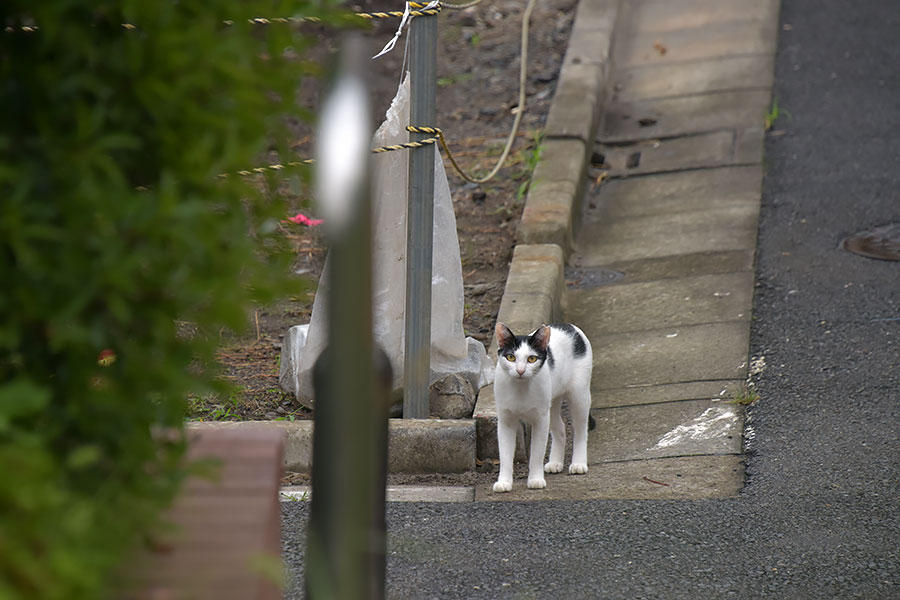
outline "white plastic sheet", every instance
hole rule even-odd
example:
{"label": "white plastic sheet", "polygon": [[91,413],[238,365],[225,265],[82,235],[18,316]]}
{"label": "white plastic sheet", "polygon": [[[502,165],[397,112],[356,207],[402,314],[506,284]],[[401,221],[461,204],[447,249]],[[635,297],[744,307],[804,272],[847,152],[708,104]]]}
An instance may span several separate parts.
{"label": "white plastic sheet", "polygon": [[[373,283],[374,336],[376,341],[389,355],[394,371],[394,390],[403,386],[404,342],[406,223],[408,184],[408,158],[405,150],[373,155]],[[431,382],[449,373],[458,373],[470,380],[476,390],[492,382],[493,368],[482,343],[464,336],[462,324],[464,299],[459,246],[451,195],[440,152],[435,150],[435,174],[431,327]],[[325,311],[329,265],[327,260],[316,296],[305,345],[299,357],[297,398],[305,405],[314,404],[311,370],[326,342],[326,318]],[[383,123],[374,136],[373,145],[379,147],[408,141],[406,126],[409,122],[409,80],[408,76],[400,86]],[[353,365],[347,365],[348,376],[352,376]]]}

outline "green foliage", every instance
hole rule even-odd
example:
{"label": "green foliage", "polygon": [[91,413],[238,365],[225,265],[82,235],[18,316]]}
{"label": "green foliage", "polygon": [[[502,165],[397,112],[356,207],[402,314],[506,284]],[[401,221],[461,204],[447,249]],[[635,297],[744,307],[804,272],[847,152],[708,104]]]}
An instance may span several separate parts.
{"label": "green foliage", "polygon": [[[285,292],[286,257],[276,231],[285,207],[238,177],[216,178],[258,163],[264,150],[286,151],[287,143],[268,134],[283,129],[286,115],[300,116],[293,103],[301,74],[312,68],[301,60],[304,42],[288,26],[252,27],[249,17],[311,14],[328,17],[334,8],[308,0],[290,3],[255,0],[206,0],[199,2],[115,0],[5,0],[0,9],[0,56],[0,412],[0,599],[104,598],[110,577],[174,491],[181,476],[179,435],[160,435],[161,430],[181,431],[188,394],[209,393],[215,336],[207,333],[245,327],[247,305]],[[196,324],[199,335],[179,334],[176,319]],[[112,348],[116,360],[98,363],[98,353]]]}

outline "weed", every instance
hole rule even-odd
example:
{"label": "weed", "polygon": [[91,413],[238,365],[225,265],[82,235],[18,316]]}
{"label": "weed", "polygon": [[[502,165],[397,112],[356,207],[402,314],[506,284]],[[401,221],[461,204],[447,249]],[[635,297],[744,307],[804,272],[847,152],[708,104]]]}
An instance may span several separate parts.
{"label": "weed", "polygon": [[760,399],[758,392],[749,385],[744,384],[741,389],[735,392],[732,399],[726,403],[730,404],[742,405],[746,406],[756,402]]}
{"label": "weed", "polygon": [[527,192],[530,186],[533,173],[541,158],[542,152],[543,131],[535,131],[532,135],[532,142],[526,150],[530,150],[530,152],[524,151],[520,152],[519,161],[522,165],[522,169],[515,179],[523,179],[517,190],[516,199],[521,200]]}
{"label": "weed", "polygon": [[773,100],[772,106],[769,112],[765,117],[764,122],[766,132],[771,129],[775,121],[782,116],[784,116],[790,120],[791,116],[790,112],[786,109],[779,107],[777,96]]}
{"label": "weed", "polygon": [[458,83],[462,83],[468,81],[472,77],[472,73],[460,73],[445,77],[438,78],[436,82],[438,87],[447,87]]}

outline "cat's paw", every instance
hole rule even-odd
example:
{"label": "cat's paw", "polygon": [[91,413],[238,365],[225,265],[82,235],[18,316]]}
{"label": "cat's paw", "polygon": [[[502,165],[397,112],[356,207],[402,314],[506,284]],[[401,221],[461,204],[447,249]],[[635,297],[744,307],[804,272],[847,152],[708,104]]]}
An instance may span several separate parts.
{"label": "cat's paw", "polygon": [[493,484],[493,492],[498,493],[508,492],[512,490],[512,481],[503,481],[499,480]]}
{"label": "cat's paw", "polygon": [[542,477],[536,477],[532,478],[528,478],[527,487],[530,489],[542,489],[546,487],[546,480]]}
{"label": "cat's paw", "polygon": [[569,474],[584,474],[588,472],[588,465],[585,463],[572,463],[569,468]]}
{"label": "cat's paw", "polygon": [[544,473],[560,473],[563,469],[563,463],[559,462],[549,462],[544,465]]}

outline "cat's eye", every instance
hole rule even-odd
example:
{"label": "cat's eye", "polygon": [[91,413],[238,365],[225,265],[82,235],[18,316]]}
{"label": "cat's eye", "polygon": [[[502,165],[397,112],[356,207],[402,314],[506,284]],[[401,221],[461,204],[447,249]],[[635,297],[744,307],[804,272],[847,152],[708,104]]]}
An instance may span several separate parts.
{"label": "cat's eye", "polygon": [[509,353],[504,355],[504,358],[510,362],[514,362],[515,360],[515,355],[511,353]]}
{"label": "cat's eye", "polygon": [[527,362],[532,363],[536,362],[537,360],[537,356],[531,355],[527,357]]}

